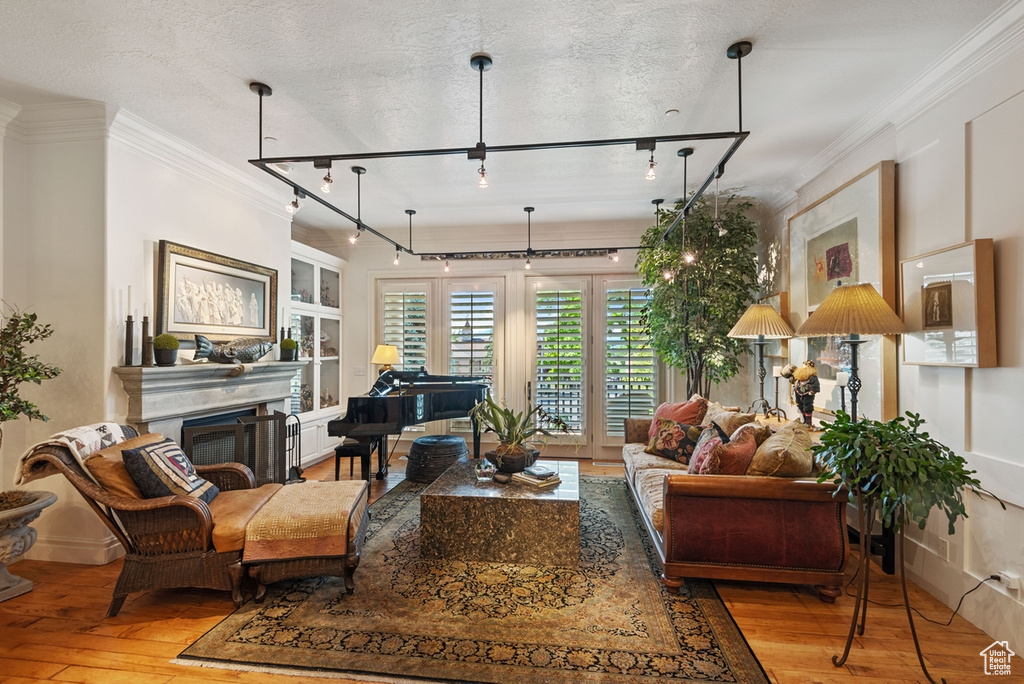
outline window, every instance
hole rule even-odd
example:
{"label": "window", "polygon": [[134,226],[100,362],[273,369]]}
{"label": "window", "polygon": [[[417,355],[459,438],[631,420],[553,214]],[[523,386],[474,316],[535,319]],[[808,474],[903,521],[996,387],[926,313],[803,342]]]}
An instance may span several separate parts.
{"label": "window", "polygon": [[604,375],[605,435],[620,437],[624,435],[623,419],[627,417],[640,417],[653,415],[656,395],[655,376],[656,362],[649,336],[643,325],[642,316],[643,307],[649,298],[649,291],[643,287],[605,283]]}
{"label": "window", "polygon": [[550,289],[540,286],[535,291],[535,315],[536,341],[535,402],[547,411],[560,417],[577,433],[582,434],[585,426],[583,344],[584,340],[583,317],[583,289]]}
{"label": "window", "polygon": [[[454,375],[488,378],[495,396],[499,396],[496,381],[496,350],[500,349],[499,338],[500,315],[498,315],[500,284],[496,282],[487,282],[460,280],[447,282],[448,373]],[[454,433],[471,432],[471,421],[467,419],[453,419],[449,428]]]}
{"label": "window", "polygon": [[397,346],[403,370],[417,370],[428,365],[428,312],[426,291],[385,291],[383,295],[382,325],[383,329],[381,343]]}

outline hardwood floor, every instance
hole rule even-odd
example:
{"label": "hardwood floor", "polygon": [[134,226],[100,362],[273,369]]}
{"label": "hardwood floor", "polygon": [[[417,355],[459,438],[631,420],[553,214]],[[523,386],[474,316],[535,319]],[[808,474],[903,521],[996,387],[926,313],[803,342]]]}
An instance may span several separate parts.
{"label": "hardwood floor", "polygon": [[[169,660],[234,610],[227,592],[196,590],[146,592],[129,597],[117,618],[104,618],[121,562],[99,567],[23,560],[10,567],[14,573],[35,581],[34,591],[0,604],[0,681],[13,683],[34,681],[159,683],[216,682],[319,682],[323,679],[172,665]],[[924,682],[911,639],[898,581],[873,567],[871,598],[885,606],[870,605],[865,636],[856,638],[851,654],[844,667],[832,667],[831,657],[842,652],[854,600],[845,596],[832,605],[821,603],[809,588],[736,582],[716,582],[718,590],[772,682],[802,684],[813,682]],[[915,620],[933,678],[945,677],[950,682],[986,682],[979,652],[994,640],[958,616],[948,628]],[[911,603],[929,617],[945,622],[951,610],[917,587],[911,587]],[[371,495],[374,500],[404,478],[404,459],[394,463],[387,482],[374,482]],[[333,479],[332,458],[309,469],[305,474],[312,479]],[[582,462],[583,474],[618,475],[622,469]],[[342,463],[342,477],[347,477],[347,464]],[[1024,679],[1023,670],[1013,680]]]}

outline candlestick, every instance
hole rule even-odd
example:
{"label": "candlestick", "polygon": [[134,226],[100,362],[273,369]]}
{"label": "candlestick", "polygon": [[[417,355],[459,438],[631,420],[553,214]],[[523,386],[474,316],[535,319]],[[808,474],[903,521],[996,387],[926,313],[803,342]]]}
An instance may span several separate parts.
{"label": "candlestick", "polygon": [[[126,317],[125,332],[125,343],[124,366],[133,366],[134,346],[133,342],[134,322],[133,318],[130,314]],[[129,299],[130,297],[130,287],[129,289]]]}
{"label": "candlestick", "polygon": [[849,373],[845,372],[838,372],[836,375],[836,379],[837,385],[844,388],[848,386],[849,380]]}
{"label": "candlestick", "polygon": [[773,377],[778,378],[782,377],[781,374],[782,370],[780,366],[773,366],[773,368],[772,373]]}
{"label": "candlestick", "polygon": [[153,353],[152,338],[149,334],[149,317],[144,315],[142,323],[142,366],[149,366],[153,365]]}

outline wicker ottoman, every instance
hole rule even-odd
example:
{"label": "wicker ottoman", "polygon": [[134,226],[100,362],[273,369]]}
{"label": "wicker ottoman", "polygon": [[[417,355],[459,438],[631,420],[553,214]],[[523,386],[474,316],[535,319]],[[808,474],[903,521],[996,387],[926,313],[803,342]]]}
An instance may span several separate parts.
{"label": "wicker ottoman", "polygon": [[353,574],[358,564],[369,519],[367,482],[361,481],[322,482],[311,481],[284,486],[246,524],[246,536],[242,562],[258,585],[256,600],[262,600],[267,585],[282,580],[329,575],[345,578],[346,591],[354,590]]}
{"label": "wicker ottoman", "polygon": [[463,438],[451,435],[434,435],[417,438],[412,444],[407,458],[406,477],[410,481],[422,483],[431,483],[445,471],[453,463],[460,458],[468,455],[468,446]]}

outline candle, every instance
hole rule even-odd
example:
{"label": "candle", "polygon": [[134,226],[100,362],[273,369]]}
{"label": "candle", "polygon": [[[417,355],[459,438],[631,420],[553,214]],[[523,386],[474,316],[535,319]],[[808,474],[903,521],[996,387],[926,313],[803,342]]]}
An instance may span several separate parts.
{"label": "candle", "polygon": [[838,372],[836,375],[836,381],[838,386],[843,387],[847,387],[849,379],[849,374],[846,372]]}
{"label": "candle", "polygon": [[772,373],[773,377],[778,378],[782,377],[781,374],[782,370],[780,366],[773,366]]}
{"label": "candle", "polygon": [[129,314],[131,311],[131,285],[127,286],[127,305],[126,310],[127,310]]}

